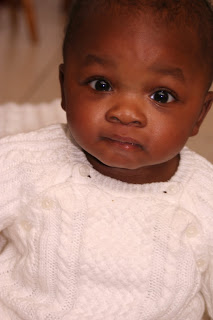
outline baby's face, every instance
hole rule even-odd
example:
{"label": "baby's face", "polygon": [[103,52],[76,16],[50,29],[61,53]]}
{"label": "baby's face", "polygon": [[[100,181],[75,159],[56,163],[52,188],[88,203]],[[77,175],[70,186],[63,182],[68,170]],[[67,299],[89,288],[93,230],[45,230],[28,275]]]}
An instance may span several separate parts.
{"label": "baby's face", "polygon": [[178,154],[186,142],[188,137],[196,134],[212,100],[212,93],[206,93],[206,67],[202,60],[199,44],[195,35],[179,28],[171,30],[163,26],[156,26],[148,15],[132,19],[123,16],[113,17],[109,14],[91,17],[79,30],[78,37],[66,53],[65,65],[61,67],[61,82],[63,94],[63,106],[67,113],[68,124],[75,140],[89,155],[89,159],[98,171],[101,162],[109,168],[109,174],[105,171],[110,177],[110,170],[123,169],[137,170],[138,174],[143,174],[144,170],[155,174],[154,182],[168,179],[168,171],[172,176],[178,165]]}

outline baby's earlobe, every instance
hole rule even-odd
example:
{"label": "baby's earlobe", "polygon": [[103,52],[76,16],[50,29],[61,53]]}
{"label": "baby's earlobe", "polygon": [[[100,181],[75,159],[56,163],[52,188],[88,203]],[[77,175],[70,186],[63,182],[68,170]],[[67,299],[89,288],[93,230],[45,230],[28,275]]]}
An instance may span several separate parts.
{"label": "baby's earlobe", "polygon": [[59,67],[59,77],[61,92],[61,105],[62,109],[66,111],[65,102],[64,86],[64,64],[60,64]]}
{"label": "baby's earlobe", "polygon": [[205,113],[205,115],[204,118],[208,112],[211,108],[213,103],[213,91],[209,91],[206,96],[203,108]]}
{"label": "baby's earlobe", "polygon": [[204,102],[198,119],[194,127],[190,136],[194,136],[198,134],[199,130],[200,127],[208,112],[211,108],[213,101],[213,92],[211,91],[210,90],[207,94]]}
{"label": "baby's earlobe", "polygon": [[64,81],[64,64],[60,64],[59,67],[59,77],[60,85],[63,85]]}

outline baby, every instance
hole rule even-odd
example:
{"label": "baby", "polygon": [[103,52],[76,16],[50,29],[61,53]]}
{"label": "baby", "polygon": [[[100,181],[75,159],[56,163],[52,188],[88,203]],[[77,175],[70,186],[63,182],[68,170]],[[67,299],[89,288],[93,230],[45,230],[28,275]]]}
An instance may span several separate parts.
{"label": "baby", "polygon": [[1,140],[0,147],[1,174],[0,225],[1,236],[0,273],[0,319],[5,320],[202,320],[205,312],[213,320],[213,165],[184,146],[188,138],[197,134],[213,100],[213,92],[209,91],[213,76],[213,12],[206,0],[76,0],[73,5],[63,47],[64,62],[60,67],[60,79],[62,95],[62,106],[67,115],[67,125],[56,125],[34,132],[7,137]]}

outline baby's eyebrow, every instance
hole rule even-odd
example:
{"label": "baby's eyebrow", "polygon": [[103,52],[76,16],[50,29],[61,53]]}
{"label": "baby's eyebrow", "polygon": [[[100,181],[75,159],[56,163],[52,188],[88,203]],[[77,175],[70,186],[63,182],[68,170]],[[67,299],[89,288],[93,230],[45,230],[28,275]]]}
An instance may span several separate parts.
{"label": "baby's eyebrow", "polygon": [[150,67],[150,70],[155,72],[158,73],[171,76],[182,82],[185,82],[185,78],[183,72],[181,68],[175,67],[164,65],[155,64]]}
{"label": "baby's eyebrow", "polygon": [[[169,75],[182,82],[185,82],[185,78],[182,69],[178,67],[175,67],[167,65],[161,65],[158,63],[153,63],[155,64],[151,65],[149,69],[153,72],[165,75]],[[108,66],[114,68],[116,67],[116,63],[111,59],[107,56],[100,56],[93,54],[89,54],[84,58],[83,65],[85,66],[89,66],[94,64],[98,64],[104,66]]]}
{"label": "baby's eyebrow", "polygon": [[115,62],[110,59],[109,58],[105,56],[101,57],[93,54],[89,54],[85,57],[84,61],[84,65],[87,66],[94,64],[97,64],[105,66],[115,67]]}

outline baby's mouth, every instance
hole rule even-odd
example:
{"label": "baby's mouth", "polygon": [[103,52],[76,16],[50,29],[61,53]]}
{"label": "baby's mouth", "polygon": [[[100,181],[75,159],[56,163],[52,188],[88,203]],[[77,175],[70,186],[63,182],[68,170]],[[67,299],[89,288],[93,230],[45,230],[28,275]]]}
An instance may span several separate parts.
{"label": "baby's mouth", "polygon": [[137,141],[134,139],[130,137],[124,137],[116,135],[115,135],[111,137],[104,137],[103,140],[107,141],[112,144],[116,144],[122,147],[127,150],[138,149],[138,148],[143,150],[144,149],[142,145]]}

